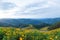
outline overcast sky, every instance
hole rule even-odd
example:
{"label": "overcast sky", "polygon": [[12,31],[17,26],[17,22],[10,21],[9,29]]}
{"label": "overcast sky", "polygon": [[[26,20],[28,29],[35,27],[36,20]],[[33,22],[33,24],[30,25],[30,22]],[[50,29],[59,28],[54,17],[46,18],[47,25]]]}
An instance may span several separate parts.
{"label": "overcast sky", "polygon": [[0,18],[53,18],[60,17],[60,0],[0,0]]}

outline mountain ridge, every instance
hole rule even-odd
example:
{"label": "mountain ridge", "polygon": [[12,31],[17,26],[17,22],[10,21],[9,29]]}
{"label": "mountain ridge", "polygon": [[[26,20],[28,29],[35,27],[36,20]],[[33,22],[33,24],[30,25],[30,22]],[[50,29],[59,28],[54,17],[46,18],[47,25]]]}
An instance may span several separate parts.
{"label": "mountain ridge", "polygon": [[45,19],[0,19],[0,26],[14,26],[18,27],[22,25],[22,26],[25,25],[32,24],[33,25],[37,25],[42,23],[42,24],[46,23],[47,24],[52,24],[56,22],[60,21],[60,18],[47,18]]}

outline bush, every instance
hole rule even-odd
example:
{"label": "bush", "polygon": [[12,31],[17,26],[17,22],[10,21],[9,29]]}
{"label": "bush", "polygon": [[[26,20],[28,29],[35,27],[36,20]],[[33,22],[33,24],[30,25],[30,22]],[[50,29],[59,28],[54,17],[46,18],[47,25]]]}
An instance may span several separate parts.
{"label": "bush", "polygon": [[48,27],[48,30],[52,30],[58,28],[60,28],[60,22],[57,22],[52,25]]}
{"label": "bush", "polygon": [[1,31],[0,32],[0,40],[4,40],[3,39],[5,35],[5,33]]}

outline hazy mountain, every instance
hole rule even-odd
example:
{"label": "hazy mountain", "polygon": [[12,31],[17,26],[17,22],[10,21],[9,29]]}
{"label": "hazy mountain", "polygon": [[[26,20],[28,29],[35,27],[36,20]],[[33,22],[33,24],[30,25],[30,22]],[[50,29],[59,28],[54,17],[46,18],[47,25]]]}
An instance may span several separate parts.
{"label": "hazy mountain", "polygon": [[35,25],[46,24],[44,23],[48,24],[52,24],[56,22],[60,21],[60,18],[46,18],[44,19],[0,19],[0,26],[11,26],[15,27],[13,26],[18,27],[22,27],[23,25],[27,26],[29,24]]}

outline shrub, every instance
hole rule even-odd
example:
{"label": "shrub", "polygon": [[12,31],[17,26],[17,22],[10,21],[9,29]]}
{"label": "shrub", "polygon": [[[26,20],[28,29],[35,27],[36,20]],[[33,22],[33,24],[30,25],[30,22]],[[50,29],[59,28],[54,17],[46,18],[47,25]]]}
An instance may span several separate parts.
{"label": "shrub", "polygon": [[5,35],[5,33],[1,31],[0,32],[0,40],[4,40],[3,39]]}

